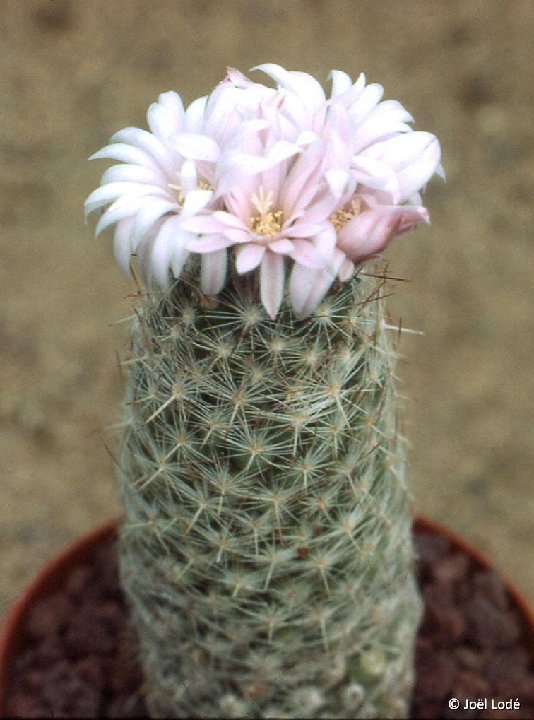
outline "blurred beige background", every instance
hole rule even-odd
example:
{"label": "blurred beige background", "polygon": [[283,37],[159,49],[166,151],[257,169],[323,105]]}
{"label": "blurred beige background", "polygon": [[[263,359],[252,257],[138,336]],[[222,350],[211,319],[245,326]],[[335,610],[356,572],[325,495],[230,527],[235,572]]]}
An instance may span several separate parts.
{"label": "blurred beige background", "polygon": [[125,327],[112,324],[129,314],[132,285],[115,267],[109,238],[93,239],[94,225],[83,225],[82,204],[107,165],[85,160],[124,125],[145,126],[146,109],[162,90],[177,89],[187,102],[210,91],[230,64],[244,71],[261,62],[276,62],[326,79],[330,68],[344,69],[354,77],[361,71],[385,86],[387,98],[399,98],[416,118],[416,128],[433,131],[441,139],[448,182],[434,181],[425,196],[433,222],[388,250],[392,272],[411,281],[396,285],[390,309],[407,326],[426,333],[404,339],[403,392],[408,396],[406,432],[411,440],[410,471],[416,507],[473,540],[534,599],[533,369],[534,341],[532,318],[533,285],[534,85],[534,2],[523,0],[2,0],[0,60],[0,559],[0,612],[4,611],[44,561],[73,538],[118,512],[106,426],[118,420],[122,388],[115,353],[125,351]]}

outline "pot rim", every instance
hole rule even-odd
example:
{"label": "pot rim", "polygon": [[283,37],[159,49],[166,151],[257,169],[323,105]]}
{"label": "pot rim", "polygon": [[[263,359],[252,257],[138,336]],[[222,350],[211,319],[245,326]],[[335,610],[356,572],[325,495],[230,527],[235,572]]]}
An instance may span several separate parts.
{"label": "pot rim", "polygon": [[[109,540],[116,536],[121,520],[115,517],[75,540],[66,548],[46,563],[26,588],[7,614],[0,637],[0,716],[2,716],[7,697],[8,677],[10,669],[10,662],[20,641],[22,626],[29,609],[36,601],[50,592],[67,574],[71,566],[75,563],[83,562],[90,554],[93,547]],[[442,524],[422,515],[417,515],[414,520],[413,527],[416,532],[428,532],[446,537],[453,547],[466,553],[474,563],[485,569],[494,569],[494,564],[477,547]],[[534,646],[534,607],[523,593],[506,575],[498,571],[513,604],[520,614],[524,630]]]}

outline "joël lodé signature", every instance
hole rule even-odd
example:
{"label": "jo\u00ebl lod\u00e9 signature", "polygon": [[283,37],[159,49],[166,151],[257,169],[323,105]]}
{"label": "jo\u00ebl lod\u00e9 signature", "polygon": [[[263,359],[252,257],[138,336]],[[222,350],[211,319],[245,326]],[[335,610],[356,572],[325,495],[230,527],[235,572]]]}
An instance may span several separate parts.
{"label": "jo\u00ebl lod\u00e9 signature", "polygon": [[487,709],[512,710],[520,710],[521,704],[518,698],[501,699],[489,698],[479,698],[475,700],[466,698],[462,707],[460,700],[453,698],[449,702],[449,707],[454,710],[461,708],[465,710],[483,710]]}

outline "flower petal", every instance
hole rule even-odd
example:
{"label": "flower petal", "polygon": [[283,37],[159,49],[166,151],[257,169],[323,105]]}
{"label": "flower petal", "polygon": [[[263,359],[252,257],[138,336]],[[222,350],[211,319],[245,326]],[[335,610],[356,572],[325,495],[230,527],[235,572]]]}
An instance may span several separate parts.
{"label": "flower petal", "polygon": [[317,269],[325,267],[326,261],[324,257],[314,246],[311,242],[300,239],[295,239],[293,242],[293,249],[291,256],[296,262],[308,268],[313,268]]}
{"label": "flower petal", "polygon": [[156,172],[144,166],[129,164],[121,164],[117,165],[113,165],[104,172],[101,179],[101,185],[118,182],[124,182],[157,184],[162,182],[163,178],[161,172]]}
{"label": "flower petal", "polygon": [[269,250],[276,253],[281,254],[290,255],[293,250],[294,246],[294,242],[288,239],[284,238],[280,238],[269,243]]}
{"label": "flower petal", "polygon": [[428,219],[428,214],[425,208],[393,207],[377,208],[379,209],[366,211],[349,221],[338,234],[340,249],[354,262],[362,262],[374,256],[385,248],[393,238],[414,228],[420,221]]}
{"label": "flower petal", "polygon": [[238,273],[241,274],[245,273],[254,269],[261,263],[266,251],[266,247],[253,243],[247,243],[247,244],[239,247],[236,256],[236,268]]}
{"label": "flower petal", "polygon": [[125,143],[140,148],[156,161],[158,165],[168,173],[171,174],[176,170],[168,151],[164,144],[157,137],[145,130],[134,127],[129,127],[121,130],[114,134],[111,139],[112,143]]}
{"label": "flower petal", "polygon": [[243,221],[243,220],[236,216],[231,213],[223,211],[215,211],[212,216],[223,224],[229,227],[248,231],[248,227]]}
{"label": "flower petal", "polygon": [[347,91],[352,87],[352,80],[350,76],[346,73],[342,71],[336,70],[331,70],[329,77],[332,81],[332,85],[331,96],[334,97]]}
{"label": "flower petal", "polygon": [[316,223],[306,223],[297,221],[296,223],[283,231],[284,236],[293,238],[308,238],[320,232],[323,228],[323,223],[318,222]]}
{"label": "flower petal", "polygon": [[155,161],[153,157],[142,149],[125,143],[117,143],[106,146],[89,157],[89,160],[98,159],[110,159],[140,165],[161,174],[161,168]]}
{"label": "flower petal", "polygon": [[345,258],[338,272],[338,277],[341,282],[346,282],[352,278],[355,272],[355,266],[353,262],[349,258]]}
{"label": "flower petal", "polygon": [[228,247],[233,244],[231,239],[228,238],[221,234],[207,234],[193,239],[186,244],[186,249],[190,251],[203,254],[216,252],[220,250]]}
{"label": "flower petal", "polygon": [[295,71],[288,71],[278,64],[268,63],[254,67],[253,70],[259,70],[270,76],[274,80],[281,86],[288,89],[300,98],[308,110],[312,111],[324,103],[326,99],[323,88],[317,80],[307,73]]}
{"label": "flower petal", "polygon": [[377,83],[373,83],[366,86],[357,100],[348,107],[349,112],[356,123],[361,123],[363,120],[373,109],[379,102],[383,96],[384,90],[383,86]]}
{"label": "flower petal", "polygon": [[121,220],[136,215],[139,207],[139,198],[130,196],[126,198],[120,198],[113,203],[103,214],[96,225],[95,232],[96,237],[109,227]]}
{"label": "flower petal", "polygon": [[[184,256],[184,262],[189,253],[183,249],[184,239],[189,237],[189,234],[184,232],[181,226],[180,216],[174,215],[165,219],[157,233],[152,247],[150,259],[153,274],[162,288],[168,289],[169,281],[168,275],[172,258]],[[176,262],[173,268],[173,276],[177,277],[175,270],[177,266]]]}
{"label": "flower petal", "polygon": [[260,295],[262,303],[270,317],[274,319],[279,309],[283,298],[285,269],[284,271],[284,257],[268,251],[264,255],[260,268]]}
{"label": "flower petal", "polygon": [[439,166],[440,154],[440,147],[439,142],[435,136],[427,132],[418,131],[398,135],[384,141],[373,144],[365,150],[358,158],[366,157],[381,161],[388,164],[395,173],[399,186],[399,194],[395,199],[396,203],[401,203],[413,193],[421,189],[426,183]]}
{"label": "flower petal", "polygon": [[149,258],[151,274],[154,276],[158,283],[164,290],[168,290],[169,286],[169,274],[170,260],[173,250],[171,243],[169,242],[168,231],[165,226],[169,223],[163,222],[161,228],[157,232],[153,241]]}
{"label": "flower petal", "polygon": [[182,132],[173,136],[172,141],[173,145],[184,158],[206,162],[216,162],[220,154],[220,149],[216,141],[208,136],[197,133],[186,132]]}
{"label": "flower petal", "polygon": [[186,194],[181,214],[184,219],[193,216],[208,205],[213,196],[213,191],[209,190],[202,190],[192,190]]}
{"label": "flower petal", "polygon": [[297,318],[302,319],[312,314],[323,299],[331,286],[344,260],[343,252],[337,251],[331,269],[314,269],[295,264],[292,270],[289,284],[290,300]]}
{"label": "flower petal", "polygon": [[131,227],[133,222],[133,218],[128,218],[118,221],[117,223],[114,236],[114,255],[117,262],[122,271],[129,277],[131,274],[130,260],[131,256],[131,248],[129,239]]}
{"label": "flower petal", "polygon": [[349,178],[349,174],[347,171],[339,169],[334,169],[325,171],[325,178],[331,192],[335,198],[340,198],[345,191]]}
{"label": "flower petal", "polygon": [[201,262],[201,288],[204,293],[208,295],[214,295],[218,294],[224,285],[227,271],[227,251],[223,249],[218,251],[203,255]]}
{"label": "flower petal", "polygon": [[171,257],[171,267],[173,275],[176,279],[179,277],[186,262],[190,255],[189,251],[183,249],[175,248]]}
{"label": "flower petal", "polygon": [[152,104],[149,108],[147,114],[147,120],[151,132],[168,145],[170,137],[181,130],[184,116],[184,108],[180,96],[174,92],[168,92],[159,95],[158,102]]}
{"label": "flower petal", "polygon": [[207,214],[205,215],[199,215],[187,218],[183,220],[183,227],[190,232],[195,233],[219,233],[225,229],[226,225],[212,214]]}
{"label": "flower petal", "polygon": [[196,133],[201,132],[203,125],[207,100],[207,96],[203,96],[193,101],[187,108],[185,112],[185,117],[184,128],[186,131]]}
{"label": "flower petal", "polygon": [[121,198],[139,198],[145,195],[162,195],[162,191],[158,188],[147,184],[128,182],[113,182],[101,186],[92,192],[86,200],[84,205],[86,218],[92,212]]}
{"label": "flower petal", "polygon": [[299,264],[295,264],[290,275],[289,287],[290,299],[294,312],[298,319],[302,319],[310,315],[324,297],[327,291],[334,279],[331,274],[323,270],[314,269],[305,267]]}
{"label": "flower petal", "polygon": [[177,204],[164,199],[154,198],[149,201],[146,201],[136,215],[131,231],[130,240],[132,248],[135,250],[151,230],[156,222],[160,220],[162,216],[170,212],[175,212],[179,209]]}

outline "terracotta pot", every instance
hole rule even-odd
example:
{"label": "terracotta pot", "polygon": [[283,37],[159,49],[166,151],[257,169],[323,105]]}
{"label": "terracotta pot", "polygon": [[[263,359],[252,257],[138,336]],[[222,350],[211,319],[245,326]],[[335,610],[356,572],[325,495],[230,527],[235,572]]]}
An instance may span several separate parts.
{"label": "terracotta pot", "polygon": [[[464,552],[474,563],[483,569],[494,569],[494,564],[477,547],[453,532],[449,528],[421,515],[414,520],[414,532],[427,532],[444,537],[450,542],[453,548]],[[523,622],[523,627],[534,648],[534,608],[527,598],[508,577],[504,577],[503,580],[513,606],[518,610]]]}
{"label": "terracotta pot", "polygon": [[6,619],[4,627],[0,637],[0,717],[4,717],[6,713],[7,692],[9,675],[14,659],[22,646],[23,640],[23,629],[26,618],[32,605],[57,588],[69,574],[72,568],[84,562],[95,547],[108,542],[116,536],[119,519],[114,519],[76,540],[68,547],[53,559],[41,570],[11,609]]}
{"label": "terracotta pot", "polygon": [[[23,628],[25,620],[33,604],[57,588],[68,575],[72,568],[85,561],[95,548],[108,543],[116,536],[119,520],[115,519],[110,521],[74,542],[70,547],[56,557],[40,572],[8,614],[0,640],[0,717],[5,716],[7,693],[8,677],[15,658],[23,643]],[[415,520],[414,527],[415,532],[427,532],[445,537],[454,549],[462,551],[480,568],[487,569],[492,568],[492,563],[478,549],[443,526],[425,517],[420,517]],[[512,604],[521,616],[525,632],[534,647],[534,609],[524,595],[509,580],[504,581]]]}

